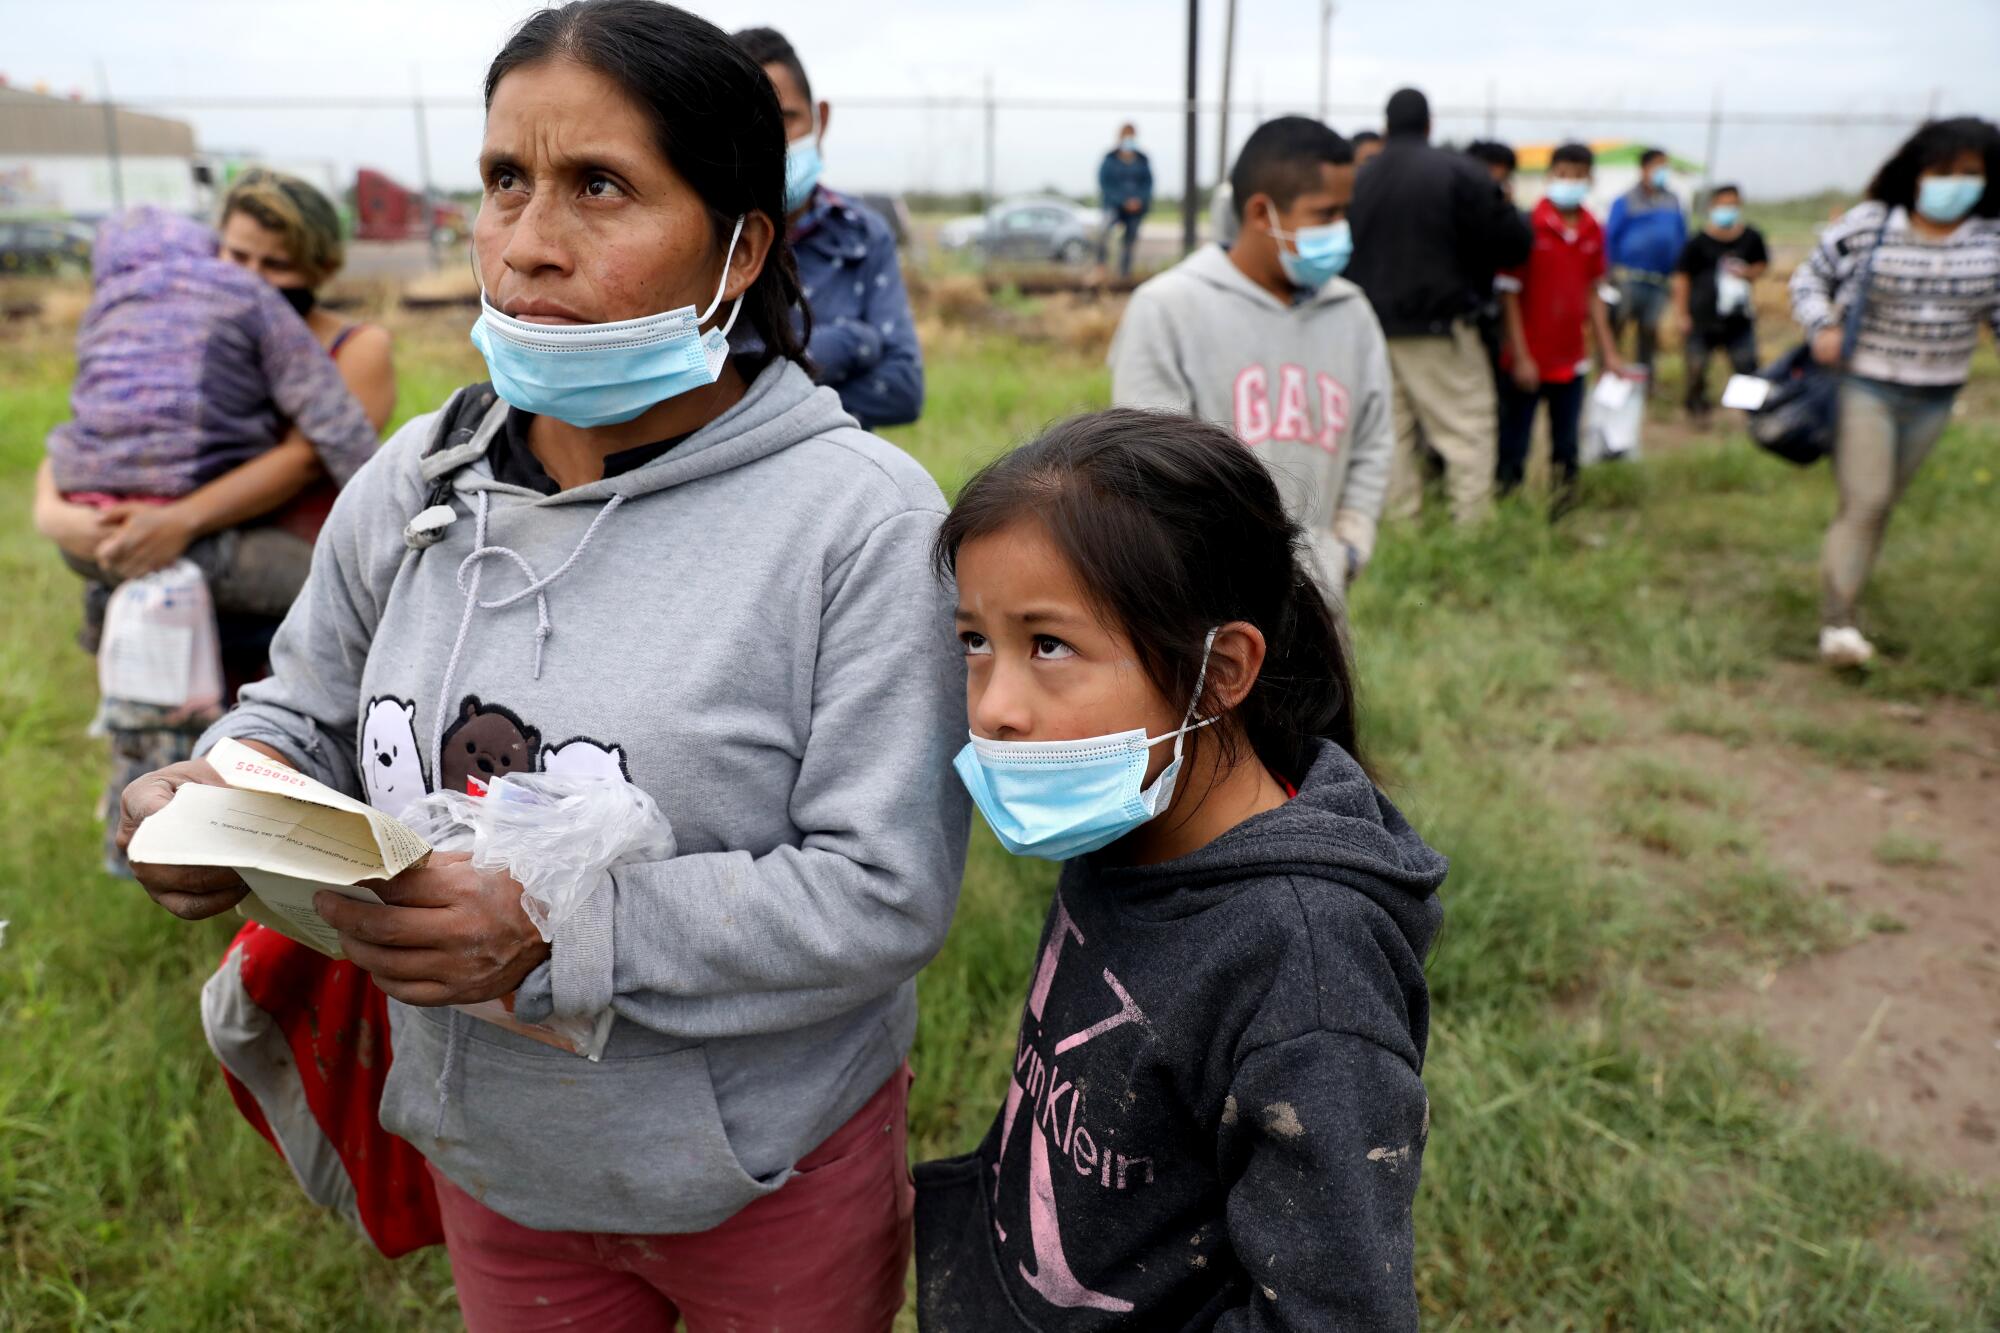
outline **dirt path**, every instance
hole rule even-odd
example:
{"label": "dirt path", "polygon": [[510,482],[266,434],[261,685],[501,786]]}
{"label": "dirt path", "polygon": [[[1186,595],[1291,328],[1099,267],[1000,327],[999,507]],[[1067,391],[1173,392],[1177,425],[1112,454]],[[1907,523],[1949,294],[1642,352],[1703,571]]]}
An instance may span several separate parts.
{"label": "dirt path", "polygon": [[1927,1173],[2000,1189],[2000,712],[1959,703],[1890,705],[1830,686],[1806,668],[1785,668],[1750,702],[1761,711],[1778,704],[1830,723],[1870,725],[1919,742],[1920,768],[1843,768],[1801,747],[1775,740],[1738,745],[1668,730],[1656,705],[1621,698],[1620,711],[1639,714],[1628,744],[1608,747],[1595,766],[1640,753],[1723,779],[1741,795],[1741,817],[1756,830],[1765,858],[1803,891],[1833,899],[1860,928],[1851,943],[1774,967],[1751,967],[1726,985],[1689,994],[1690,1009],[1712,1020],[1749,1023],[1798,1056],[1810,1077],[1808,1096],[1877,1151]]}
{"label": "dirt path", "polygon": [[2000,716],[1961,704],[1901,712],[1903,723],[1932,743],[1932,757],[1923,772],[1855,771],[1801,763],[1796,755],[1769,751],[1730,751],[1716,742],[1687,738],[1690,748],[1712,750],[1748,790],[1770,857],[1809,890],[1831,895],[1875,929],[1848,947],[1798,960],[1703,999],[1710,1013],[1747,1020],[1799,1055],[1813,1077],[1814,1094],[1843,1122],[1885,1155],[1932,1172],[2000,1186]]}

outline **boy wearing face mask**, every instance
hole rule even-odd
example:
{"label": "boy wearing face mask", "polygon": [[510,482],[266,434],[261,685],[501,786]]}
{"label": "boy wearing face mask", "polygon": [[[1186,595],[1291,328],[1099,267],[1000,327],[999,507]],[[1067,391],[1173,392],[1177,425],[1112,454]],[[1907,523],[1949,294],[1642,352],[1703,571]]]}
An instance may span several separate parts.
{"label": "boy wearing face mask", "polygon": [[1527,261],[1498,278],[1506,340],[1502,358],[1498,484],[1503,495],[1521,484],[1538,404],[1548,404],[1552,458],[1558,482],[1558,510],[1567,503],[1578,468],[1578,436],[1587,362],[1586,329],[1595,339],[1603,373],[1623,374],[1605,306],[1596,291],[1606,271],[1604,233],[1584,204],[1590,188],[1593,165],[1591,149],[1579,143],[1565,143],[1552,154],[1547,192],[1529,215],[1534,244]]}
{"label": "boy wearing face mask", "polygon": [[[807,350],[818,381],[836,390],[846,411],[868,430],[914,422],[920,416],[925,395],[922,357],[900,269],[894,233],[876,214],[820,184],[821,146],[831,116],[828,102],[815,100],[803,64],[788,40],[774,28],[756,27],[736,32],[733,40],[763,67],[777,94],[789,143],[786,156],[787,234],[812,322]],[[755,338],[739,332],[734,346],[739,353],[748,350]]]}
{"label": "boy wearing face mask", "polygon": [[1709,413],[1706,385],[1708,360],[1716,349],[1724,352],[1734,373],[1751,374],[1757,369],[1758,361],[1750,286],[1768,268],[1768,253],[1762,233],[1742,221],[1742,195],[1737,185],[1723,184],[1711,190],[1707,224],[1683,249],[1673,280],[1673,296],[1682,335],[1686,386],[1686,409],[1695,426],[1705,426]]}
{"label": "boy wearing face mask", "polygon": [[1271,469],[1291,515],[1308,533],[1323,584],[1337,596],[1369,560],[1387,487],[1394,440],[1387,347],[1374,313],[1358,287],[1339,276],[1352,249],[1346,214],[1355,175],[1351,145],[1320,121],[1291,115],[1262,124],[1245,142],[1230,176],[1239,232],[1228,249],[1210,245],[1137,288],[1115,335],[1109,358],[1114,404],[1182,412],[1226,426]]}

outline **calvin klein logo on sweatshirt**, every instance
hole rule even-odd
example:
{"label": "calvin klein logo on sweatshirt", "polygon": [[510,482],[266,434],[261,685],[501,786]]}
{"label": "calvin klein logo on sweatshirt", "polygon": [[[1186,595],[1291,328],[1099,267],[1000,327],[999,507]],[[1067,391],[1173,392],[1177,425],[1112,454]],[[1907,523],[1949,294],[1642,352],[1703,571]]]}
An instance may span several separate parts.
{"label": "calvin klein logo on sweatshirt", "polygon": [[1235,378],[1232,394],[1235,433],[1247,447],[1278,440],[1314,444],[1332,454],[1338,450],[1340,437],[1348,423],[1349,399],[1346,389],[1336,379],[1320,371],[1311,374],[1318,410],[1316,423],[1309,411],[1307,372],[1303,366],[1287,362],[1279,367],[1277,394],[1273,405],[1268,372],[1262,363],[1245,366]]}
{"label": "calvin klein logo on sweatshirt", "polygon": [[[1028,1204],[1030,1262],[1020,1262],[1017,1269],[1028,1286],[1055,1306],[1130,1313],[1132,1303],[1088,1288],[1074,1275],[1067,1260],[1055,1190],[1057,1163],[1109,1191],[1122,1191],[1152,1183],[1155,1169],[1151,1157],[1133,1157],[1108,1146],[1109,1134],[1091,1132],[1086,1117],[1088,1089],[1076,1072],[1083,1059],[1071,1054],[1111,1032],[1148,1019],[1109,968],[1101,972],[1108,1012],[1049,1044],[1043,1021],[1049,995],[1067,947],[1086,943],[1057,893],[1054,922],[1035,975],[1023,1018],[994,1167],[995,1230],[1004,1247],[1008,1234],[997,1215],[1007,1151],[1025,1105],[1028,1121]],[[1072,1072],[1064,1076],[1065,1055]]]}

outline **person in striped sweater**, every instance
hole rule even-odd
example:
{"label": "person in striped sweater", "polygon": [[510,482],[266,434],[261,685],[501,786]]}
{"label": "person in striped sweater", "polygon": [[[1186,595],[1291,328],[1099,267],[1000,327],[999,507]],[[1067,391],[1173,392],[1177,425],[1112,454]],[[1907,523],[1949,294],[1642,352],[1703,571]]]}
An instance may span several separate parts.
{"label": "person in striped sweater", "polygon": [[[1856,606],[1879,549],[1890,513],[1948,423],[1957,393],[1967,378],[1980,322],[2000,337],[2000,190],[2000,127],[1982,119],[1960,118],[1926,123],[1878,170],[1863,201],[1825,229],[1814,252],[1796,271],[1789,285],[1793,314],[1810,339],[1816,361],[1843,369],[1835,459],[1839,504],[1823,545],[1820,656],[1832,666],[1862,666],[1874,656],[1874,647],[1856,626]],[[1845,338],[1846,313],[1864,294],[1867,298],[1850,347]]]}

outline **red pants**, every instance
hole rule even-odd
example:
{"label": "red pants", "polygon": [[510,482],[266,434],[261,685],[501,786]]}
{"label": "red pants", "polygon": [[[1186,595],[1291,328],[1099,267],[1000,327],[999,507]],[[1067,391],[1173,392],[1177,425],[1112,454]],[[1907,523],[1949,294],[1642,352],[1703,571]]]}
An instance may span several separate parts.
{"label": "red pants", "polygon": [[471,1333],[539,1333],[543,1330],[585,1329],[592,1333],[664,1333],[684,1318],[688,1333],[756,1333],[781,1329],[799,1333],[887,1333],[903,1300],[905,1275],[911,1252],[914,1190],[907,1161],[907,1094],[911,1075],[905,1066],[829,1139],[801,1160],[787,1184],[705,1233],[659,1235],[536,1231],[490,1211],[431,1167],[461,1310]]}

